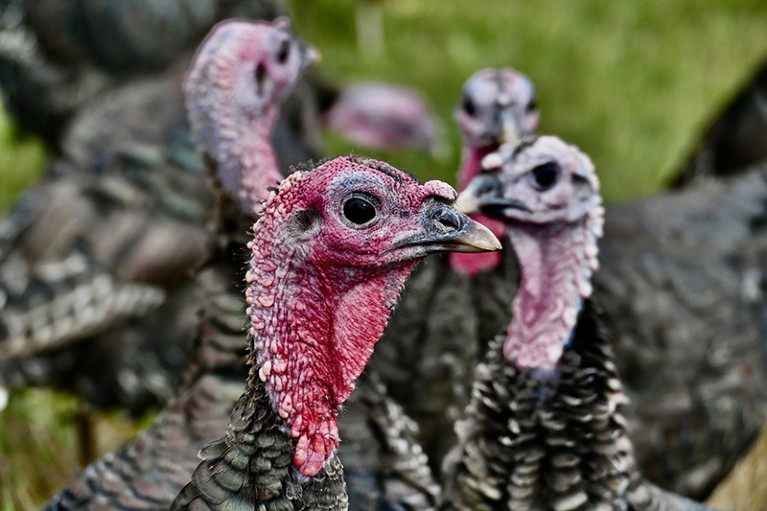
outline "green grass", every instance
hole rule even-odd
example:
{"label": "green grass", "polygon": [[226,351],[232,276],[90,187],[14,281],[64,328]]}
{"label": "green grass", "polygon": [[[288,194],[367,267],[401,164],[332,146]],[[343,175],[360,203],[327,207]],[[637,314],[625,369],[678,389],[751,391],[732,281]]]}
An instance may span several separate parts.
{"label": "green grass", "polygon": [[[480,0],[465,1],[397,0],[384,1],[385,54],[378,58],[363,57],[358,51],[353,26],[353,0],[295,1],[297,30],[320,49],[324,57],[318,68],[326,76],[345,80],[380,79],[396,81],[420,89],[428,97],[445,125],[452,151],[449,159],[437,163],[414,153],[383,155],[425,177],[438,177],[453,182],[458,160],[458,134],[450,118],[462,83],[475,71],[486,66],[512,66],[528,74],[537,84],[542,112],[542,132],[556,134],[579,146],[593,158],[602,179],[605,198],[615,201],[652,193],[681,165],[707,122],[767,54],[767,6],[761,1],[745,1],[653,0],[612,2],[601,0],[560,1]],[[347,151],[351,147],[333,139],[331,153]]]}
{"label": "green grass", "polygon": [[[542,132],[556,134],[580,146],[595,160],[607,199],[616,201],[653,193],[683,163],[705,126],[767,55],[767,7],[763,1],[695,0],[540,0],[534,1],[508,0],[388,0],[381,2],[386,46],[379,57],[362,56],[356,45],[353,8],[357,0],[293,0],[296,30],[319,48],[324,57],[317,70],[334,81],[387,80],[421,89],[440,117],[451,149],[446,159],[436,162],[424,155],[407,151],[392,153],[369,152],[428,178],[440,178],[453,182],[459,159],[458,135],[451,118],[462,82],[480,67],[513,66],[528,74],[537,84],[542,112]],[[56,488],[78,472],[73,426],[74,400],[36,390],[13,396],[7,410],[0,413],[0,510],[34,509]],[[39,175],[44,155],[39,142],[18,138],[5,119],[0,117],[0,212],[9,207],[17,193]],[[136,428],[118,414],[101,421],[100,451],[118,444]],[[328,155],[348,152],[352,147],[334,135],[326,138]]]}
{"label": "green grass", "polygon": [[42,142],[32,137],[20,137],[9,119],[0,108],[0,213],[4,212],[11,204],[20,190],[24,189],[36,180],[40,174],[46,157]]}

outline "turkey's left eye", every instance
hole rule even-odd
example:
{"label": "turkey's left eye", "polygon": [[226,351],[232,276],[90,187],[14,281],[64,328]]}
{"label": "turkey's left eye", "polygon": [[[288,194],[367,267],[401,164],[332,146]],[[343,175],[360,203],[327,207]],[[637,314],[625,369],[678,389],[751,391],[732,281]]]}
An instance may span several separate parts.
{"label": "turkey's left eye", "polygon": [[362,225],[367,223],[374,219],[377,213],[375,205],[368,200],[361,197],[352,197],[343,204],[343,211],[344,215],[348,220],[357,225]]}
{"label": "turkey's left eye", "polygon": [[276,55],[276,59],[279,64],[283,64],[287,61],[290,51],[290,41],[286,40],[282,42],[282,43]]}
{"label": "turkey's left eye", "polygon": [[559,168],[557,164],[552,162],[548,162],[538,166],[533,169],[531,174],[532,176],[534,186],[539,190],[544,191],[553,187],[558,178],[559,172]]}
{"label": "turkey's left eye", "polygon": [[461,107],[468,116],[473,117],[476,113],[476,107],[473,101],[468,95],[463,95],[461,103]]}

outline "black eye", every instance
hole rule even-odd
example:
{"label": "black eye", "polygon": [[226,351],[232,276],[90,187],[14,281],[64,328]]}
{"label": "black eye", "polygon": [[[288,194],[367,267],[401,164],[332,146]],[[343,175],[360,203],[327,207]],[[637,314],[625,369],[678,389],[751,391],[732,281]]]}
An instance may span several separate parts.
{"label": "black eye", "polygon": [[472,117],[476,114],[476,107],[474,103],[468,95],[464,95],[461,102],[461,107],[466,113],[468,115]]}
{"label": "black eye", "polygon": [[360,197],[352,197],[343,204],[343,212],[345,217],[354,224],[362,225],[372,220],[376,215],[376,208],[370,201]]}
{"label": "black eye", "polygon": [[538,106],[537,101],[534,97],[528,104],[526,110],[527,113],[530,113],[538,109]]}
{"label": "black eye", "polygon": [[286,40],[281,43],[276,56],[276,59],[279,64],[285,64],[289,56],[290,52],[290,40]]}
{"label": "black eye", "polygon": [[256,90],[258,95],[262,95],[267,75],[267,70],[263,63],[258,63],[256,67],[254,75],[256,84]]}
{"label": "black eye", "polygon": [[534,185],[538,190],[543,191],[547,190],[553,187],[558,178],[559,172],[559,167],[556,163],[548,162],[534,168],[531,173]]}

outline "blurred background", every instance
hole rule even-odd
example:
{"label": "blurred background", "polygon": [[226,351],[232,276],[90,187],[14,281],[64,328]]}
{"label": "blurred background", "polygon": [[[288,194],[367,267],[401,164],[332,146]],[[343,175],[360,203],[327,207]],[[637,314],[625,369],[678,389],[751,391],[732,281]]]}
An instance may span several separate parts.
{"label": "blurred background", "polygon": [[[317,69],[319,75],[335,83],[368,80],[387,81],[420,90],[439,117],[445,144],[440,159],[414,151],[379,152],[365,151],[426,178],[440,178],[453,183],[460,156],[459,136],[451,117],[463,82],[479,68],[510,65],[527,74],[536,84],[542,119],[540,132],[556,134],[579,146],[595,160],[607,201],[615,202],[656,193],[683,166],[707,127],[767,58],[767,3],[763,0],[639,0],[608,2],[601,0],[539,0],[531,3],[520,0],[289,0],[296,32],[319,49],[323,58]],[[36,509],[53,491],[79,472],[73,423],[76,407],[73,398],[37,390],[12,394],[7,408],[0,415],[0,509]],[[20,192],[39,177],[47,156],[41,142],[19,132],[4,115],[0,119],[0,211],[6,212]],[[99,453],[115,447],[151,420],[151,414],[136,423],[116,413],[99,417],[96,429]],[[336,135],[326,134],[323,141],[326,155],[361,151]]]}

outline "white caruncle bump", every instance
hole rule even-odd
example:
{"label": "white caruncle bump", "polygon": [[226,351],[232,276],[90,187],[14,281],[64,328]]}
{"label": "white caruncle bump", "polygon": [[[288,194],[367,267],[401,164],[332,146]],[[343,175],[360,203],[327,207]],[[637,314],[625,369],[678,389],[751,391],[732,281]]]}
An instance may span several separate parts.
{"label": "white caruncle bump", "polygon": [[267,360],[263,362],[262,366],[259,371],[259,377],[262,382],[266,382],[271,374],[271,360]]}
{"label": "white caruncle bump", "polygon": [[503,164],[503,160],[502,156],[498,153],[494,152],[487,155],[482,159],[481,164],[482,169],[490,171],[496,170],[501,168]]}

